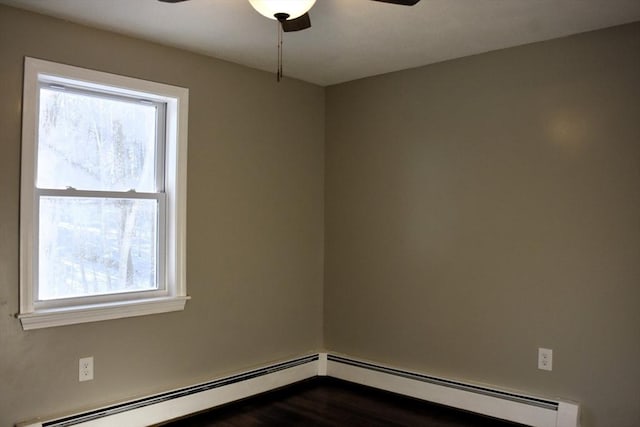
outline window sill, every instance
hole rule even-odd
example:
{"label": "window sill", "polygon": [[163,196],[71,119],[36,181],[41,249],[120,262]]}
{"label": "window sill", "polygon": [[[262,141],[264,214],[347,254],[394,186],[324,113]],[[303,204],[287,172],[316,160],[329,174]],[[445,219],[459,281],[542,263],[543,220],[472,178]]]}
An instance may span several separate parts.
{"label": "window sill", "polygon": [[83,323],[154,314],[183,310],[187,300],[191,298],[185,295],[178,297],[170,297],[128,301],[103,304],[41,310],[30,313],[23,313],[18,316],[24,330],[29,330]]}

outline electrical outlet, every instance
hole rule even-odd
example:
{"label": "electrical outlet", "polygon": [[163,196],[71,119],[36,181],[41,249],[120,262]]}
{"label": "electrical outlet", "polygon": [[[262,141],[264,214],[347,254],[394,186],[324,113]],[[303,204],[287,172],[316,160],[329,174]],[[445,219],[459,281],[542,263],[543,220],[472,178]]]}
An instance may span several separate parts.
{"label": "electrical outlet", "polygon": [[538,348],[538,369],[552,371],[552,364],[553,350],[544,348]]}
{"label": "electrical outlet", "polygon": [[94,361],[93,357],[83,358],[79,359],[79,382],[93,380],[94,376]]}

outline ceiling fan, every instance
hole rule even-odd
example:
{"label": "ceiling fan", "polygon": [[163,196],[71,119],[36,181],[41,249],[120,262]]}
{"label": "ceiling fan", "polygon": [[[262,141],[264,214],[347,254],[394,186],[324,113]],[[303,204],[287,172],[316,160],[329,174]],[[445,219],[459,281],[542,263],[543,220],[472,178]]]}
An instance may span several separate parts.
{"label": "ceiling fan", "polygon": [[[311,27],[310,18],[308,12],[317,0],[249,0],[250,4],[260,13],[268,18],[278,20],[281,24],[284,32],[300,31]],[[421,0],[371,0],[380,2],[406,6],[413,6]],[[168,3],[177,3],[189,0],[159,0],[157,1]]]}
{"label": "ceiling fan", "polygon": [[[308,12],[317,0],[249,0],[249,2],[255,10],[267,18],[277,20],[280,28],[278,43],[278,63],[277,80],[280,81],[282,77],[282,31],[287,32],[300,31],[311,27],[310,17]],[[371,0],[374,1],[405,6],[413,6],[421,0]],[[166,3],[177,3],[189,0],[157,0]]]}

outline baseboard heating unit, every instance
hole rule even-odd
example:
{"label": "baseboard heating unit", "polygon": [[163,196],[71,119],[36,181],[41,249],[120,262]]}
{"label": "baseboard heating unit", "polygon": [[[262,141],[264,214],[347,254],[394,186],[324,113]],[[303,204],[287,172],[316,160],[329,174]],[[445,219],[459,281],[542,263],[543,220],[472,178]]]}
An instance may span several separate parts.
{"label": "baseboard heating unit", "polygon": [[94,427],[142,427],[160,423],[279,388],[300,381],[317,376],[317,369],[319,356],[316,354],[276,364],[208,382],[159,394],[64,417],[18,424],[16,427],[64,427],[71,426]]}
{"label": "baseboard heating unit", "polygon": [[488,387],[464,383],[402,370],[346,357],[329,354],[326,358],[326,375],[388,391],[485,415],[530,426],[543,427],[579,427],[578,412],[579,406],[574,403],[552,400],[529,396]]}
{"label": "baseboard heating unit", "polygon": [[428,401],[531,426],[542,427],[579,427],[578,416],[579,406],[574,403],[529,396],[488,387],[464,383],[403,370],[339,355],[320,353],[278,363],[200,384],[67,416],[43,419],[17,424],[17,427],[65,427],[69,426],[100,427],[116,426],[123,427],[143,427],[163,422],[279,388],[300,381],[318,376],[328,376]]}

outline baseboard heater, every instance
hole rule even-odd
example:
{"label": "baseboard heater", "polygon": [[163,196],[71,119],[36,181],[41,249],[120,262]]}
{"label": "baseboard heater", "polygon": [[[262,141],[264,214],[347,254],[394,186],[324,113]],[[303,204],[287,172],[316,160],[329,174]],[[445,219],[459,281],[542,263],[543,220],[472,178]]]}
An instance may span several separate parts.
{"label": "baseboard heater", "polygon": [[464,383],[403,370],[339,355],[320,353],[282,362],[204,383],[93,410],[62,417],[43,419],[17,424],[17,427],[64,427],[71,426],[94,427],[106,427],[116,425],[120,427],[141,427],[160,423],[279,388],[293,383],[318,376],[329,376],[456,408],[536,427],[578,427],[578,404],[529,396],[488,387]]}
{"label": "baseboard heater", "polygon": [[317,376],[317,368],[319,355],[315,354],[276,364],[208,382],[155,395],[68,416],[45,420],[38,420],[17,424],[17,427],[66,427],[71,426],[94,427],[142,427],[160,423],[252,396]]}
{"label": "baseboard heater", "polygon": [[426,375],[341,356],[329,354],[326,358],[326,375],[333,377],[460,409],[530,426],[543,427],[579,427],[578,411],[580,407],[574,403],[540,398],[502,390],[491,387],[471,384]]}

